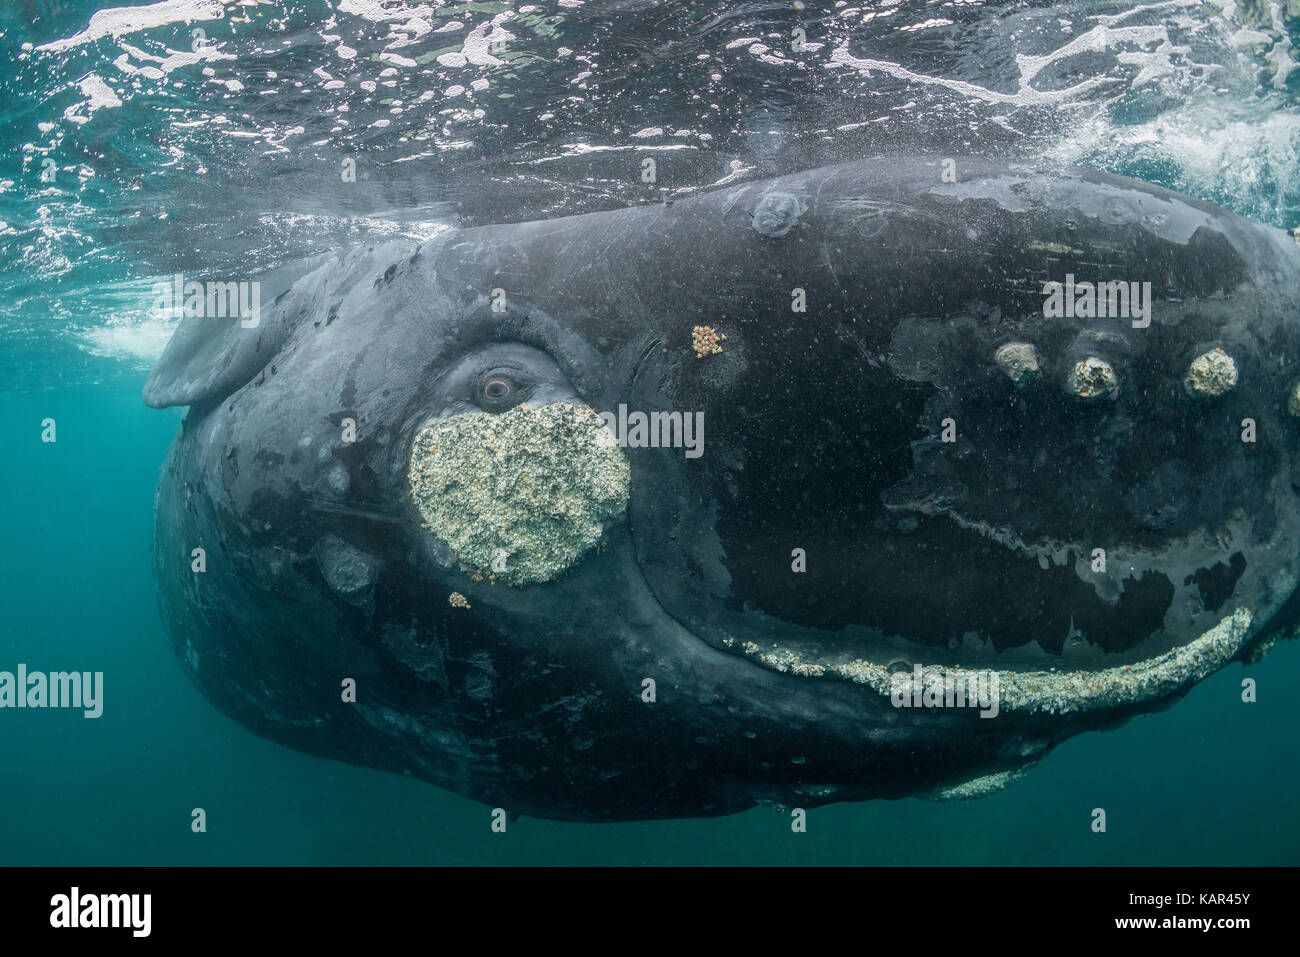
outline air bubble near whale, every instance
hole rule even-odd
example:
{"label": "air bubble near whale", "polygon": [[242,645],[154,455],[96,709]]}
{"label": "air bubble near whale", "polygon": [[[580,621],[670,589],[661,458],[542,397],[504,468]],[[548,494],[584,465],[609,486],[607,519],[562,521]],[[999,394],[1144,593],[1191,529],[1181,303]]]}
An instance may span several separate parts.
{"label": "air bubble near whale", "polygon": [[[154,554],[163,617],[181,664],[214,705],[258,734],[314,755],[399,772],[526,816],[596,821],[728,814],[763,802],[808,807],[848,799],[973,796],[1008,783],[1066,738],[1166,706],[1225,663],[1253,659],[1297,626],[1299,603],[1300,247],[1290,235],[1166,190],[1111,176],[970,159],[887,158],[839,165],[626,210],[451,231],[424,244],[395,242],[347,251],[294,283],[251,329],[236,320],[184,318],[143,391],[148,405],[191,407],[159,477]],[[701,453],[613,434],[619,408],[671,433],[685,421],[701,422]],[[940,677],[951,687],[997,687],[996,709],[910,694]]]}

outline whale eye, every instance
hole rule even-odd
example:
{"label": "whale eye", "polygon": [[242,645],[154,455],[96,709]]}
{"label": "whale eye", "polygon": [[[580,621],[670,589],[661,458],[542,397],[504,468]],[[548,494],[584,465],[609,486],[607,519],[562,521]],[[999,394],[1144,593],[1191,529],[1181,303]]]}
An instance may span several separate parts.
{"label": "whale eye", "polygon": [[536,386],[535,378],[528,370],[503,363],[482,369],[476,373],[469,385],[467,398],[480,408],[488,412],[501,413],[528,400],[532,395]]}

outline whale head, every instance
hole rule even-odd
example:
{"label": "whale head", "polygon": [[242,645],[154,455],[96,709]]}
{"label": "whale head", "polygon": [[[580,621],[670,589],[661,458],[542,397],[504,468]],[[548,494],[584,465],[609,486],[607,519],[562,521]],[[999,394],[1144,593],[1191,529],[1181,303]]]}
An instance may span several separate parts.
{"label": "whale head", "polygon": [[163,615],[183,666],[215,704],[258,733],[311,753],[400,772],[523,814],[580,820],[719,815],[766,802],[803,806],[884,796],[971,797],[1008,784],[1068,737],[1167,706],[1228,662],[1253,659],[1296,626],[1300,549],[1297,489],[1300,249],[1287,235],[1158,188],[1097,174],[958,160],[954,179],[939,160],[894,158],[845,164],[656,205],[540,222],[455,230],[424,244],[397,242],[350,250],[301,277],[266,308],[259,326],[187,317],[144,389],[147,403],[192,407],[160,478],[155,546]]}

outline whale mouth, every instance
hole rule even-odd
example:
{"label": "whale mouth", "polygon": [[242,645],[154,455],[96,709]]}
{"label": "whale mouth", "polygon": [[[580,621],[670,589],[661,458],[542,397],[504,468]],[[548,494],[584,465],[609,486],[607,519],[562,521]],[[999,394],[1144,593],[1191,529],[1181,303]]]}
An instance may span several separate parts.
{"label": "whale mouth", "polygon": [[[1140,706],[1178,695],[1239,656],[1260,633],[1251,607],[1229,606],[1205,622],[1203,630],[1184,641],[1163,632],[1143,637],[1127,648],[1106,653],[1076,635],[1051,652],[1046,641],[1002,649],[973,630],[942,643],[917,640],[856,623],[845,624],[833,631],[815,628],[771,614],[750,602],[719,601],[725,609],[704,611],[697,599],[722,597],[685,594],[690,589],[666,585],[661,558],[641,565],[647,580],[666,612],[704,643],[795,679],[843,681],[865,687],[885,698],[895,697],[903,679],[909,687],[913,679],[942,688],[991,688],[996,700],[991,711],[1062,714]],[[710,579],[704,563],[693,567],[696,587]],[[712,557],[725,563],[725,550],[718,549]],[[640,538],[637,543],[643,555],[650,551]],[[690,536],[679,537],[690,548]]]}
{"label": "whale mouth", "polygon": [[999,710],[1059,714],[1139,705],[1183,692],[1236,657],[1250,635],[1253,615],[1249,609],[1239,608],[1190,642],[1159,655],[1126,664],[1100,668],[1039,667],[1019,668],[990,663],[985,667],[939,662],[931,655],[898,656],[887,662],[814,652],[810,655],[772,641],[765,646],[752,640],[721,639],[723,647],[737,649],[765,668],[806,678],[838,678],[862,685],[891,698],[916,679],[922,686],[948,689],[990,689],[994,699],[976,701],[972,690],[971,706],[991,707],[993,717]]}
{"label": "whale mouth", "polygon": [[[997,342],[976,345],[987,367],[952,380],[934,371],[965,328],[911,336],[916,342],[829,348],[795,332],[750,350],[734,331],[723,354],[688,365],[676,393],[694,398],[707,426],[704,456],[692,462],[673,450],[637,449],[631,456],[634,490],[629,515],[638,563],[659,604],[682,626],[713,647],[798,678],[849,681],[888,695],[896,674],[919,667],[952,677],[997,673],[1005,708],[1056,713],[1130,705],[1175,695],[1242,653],[1275,611],[1286,584],[1259,586],[1260,557],[1252,543],[1276,538],[1267,509],[1236,515],[1215,501],[1211,464],[1224,458],[1210,430],[1180,429],[1171,448],[1167,422],[1148,411],[1131,412],[1127,393],[1108,406],[1086,405],[1061,386],[1069,363],[1050,365],[1044,348],[1039,379],[1016,383],[996,365]],[[1261,489],[1275,462],[1260,459]],[[941,435],[946,421],[956,425],[953,442]]]}

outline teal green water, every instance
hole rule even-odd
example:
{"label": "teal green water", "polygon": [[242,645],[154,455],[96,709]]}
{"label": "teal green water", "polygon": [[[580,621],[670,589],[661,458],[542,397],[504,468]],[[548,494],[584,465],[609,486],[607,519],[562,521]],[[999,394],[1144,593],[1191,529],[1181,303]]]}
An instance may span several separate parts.
{"label": "teal green water", "polygon": [[[1300,22],[1285,4],[1008,3],[816,5],[721,3],[421,4],[419,44],[399,43],[412,15],[402,3],[311,0],[239,8],[210,0],[180,0],[148,28],[95,18],[97,3],[17,0],[0,11],[0,503],[0,669],[103,671],[104,716],[90,721],[71,711],[0,711],[0,864],[1294,864],[1300,861],[1300,644],[1284,641],[1256,666],[1233,665],[1203,682],[1169,710],[1065,742],[1011,789],[974,802],[901,801],[829,806],[810,812],[807,833],[792,833],[788,816],[765,808],[716,820],[577,826],[521,818],[493,834],[489,809],[413,780],[306,756],[255,737],[208,706],[174,661],[157,613],[149,547],[155,479],[182,414],[145,409],[138,393],[175,320],[150,310],[151,281],[175,272],[239,278],[374,234],[428,236],[452,222],[519,220],[655,200],[675,189],[709,186],[740,168],[755,176],[890,150],[1018,155],[1141,177],[1290,230],[1300,225]],[[766,57],[798,25],[820,46],[795,70]],[[493,23],[512,32],[491,62],[466,58],[470,34]],[[663,183],[647,191],[637,176],[641,148],[658,148]],[[339,160],[355,157],[363,174],[351,192],[338,188]],[[195,27],[220,48],[192,57]],[[1257,680],[1258,702],[1241,701],[1242,678]],[[191,832],[191,810],[207,811],[207,833]],[[1092,833],[1092,809],[1106,809],[1107,833]],[[57,443],[40,441],[44,419],[57,421]]]}

